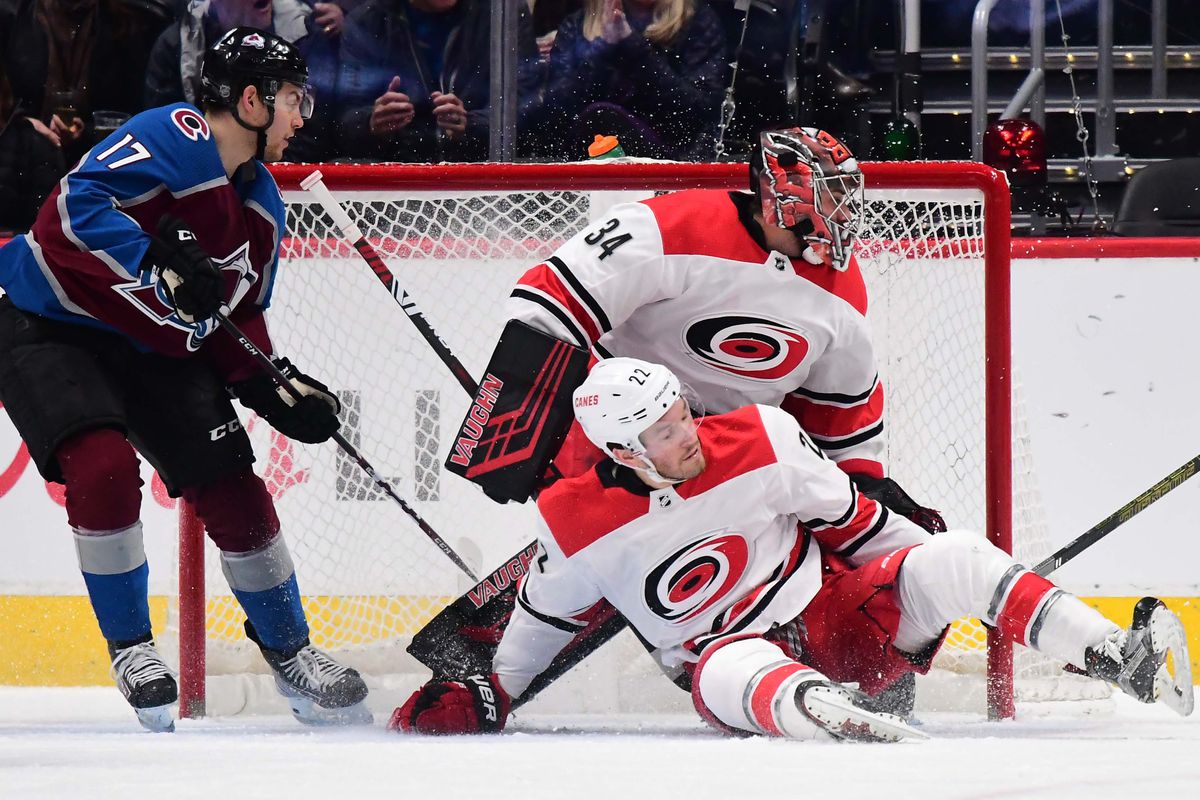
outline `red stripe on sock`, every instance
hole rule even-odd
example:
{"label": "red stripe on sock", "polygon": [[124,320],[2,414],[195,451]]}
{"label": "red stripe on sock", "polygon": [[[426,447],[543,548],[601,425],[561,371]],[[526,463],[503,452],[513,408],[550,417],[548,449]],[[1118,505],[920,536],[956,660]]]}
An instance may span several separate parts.
{"label": "red stripe on sock", "polygon": [[774,699],[781,685],[785,680],[798,672],[809,669],[800,663],[788,663],[772,670],[765,675],[754,689],[751,699],[750,710],[753,720],[767,733],[774,736],[783,736],[776,723],[771,710]]}
{"label": "red stripe on sock", "polygon": [[1032,572],[1025,572],[1017,581],[1009,593],[1003,609],[997,616],[997,626],[1001,633],[1018,644],[1028,645],[1028,634],[1030,623],[1040,604],[1047,594],[1056,588],[1050,581]]}

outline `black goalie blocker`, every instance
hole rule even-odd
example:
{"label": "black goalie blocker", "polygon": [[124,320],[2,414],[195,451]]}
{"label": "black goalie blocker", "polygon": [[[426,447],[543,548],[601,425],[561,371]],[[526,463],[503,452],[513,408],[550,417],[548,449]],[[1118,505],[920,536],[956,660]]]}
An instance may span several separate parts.
{"label": "black goalie blocker", "polygon": [[523,502],[533,495],[572,423],[571,393],[586,377],[589,353],[513,319],[508,321],[471,406],[458,431],[445,465],[449,471],[478,484],[493,500]]}

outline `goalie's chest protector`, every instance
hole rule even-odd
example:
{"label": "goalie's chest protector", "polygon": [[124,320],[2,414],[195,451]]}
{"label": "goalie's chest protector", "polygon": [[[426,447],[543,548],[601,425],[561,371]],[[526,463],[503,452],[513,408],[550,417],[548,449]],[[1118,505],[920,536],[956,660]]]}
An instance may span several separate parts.
{"label": "goalie's chest protector", "polygon": [[604,486],[596,471],[548,489],[538,506],[563,555],[624,615],[641,636],[663,650],[664,661],[670,665],[693,660],[712,637],[744,632],[763,632],[798,615],[818,590],[821,580],[820,549],[792,514],[782,513],[767,500],[784,477],[758,409],[753,406],[705,420],[699,432],[708,467],[698,478],[643,496],[617,486]]}
{"label": "goalie's chest protector", "polygon": [[817,391],[857,394],[869,385],[874,371],[864,283],[856,260],[843,272],[764,249],[750,235],[729,193],[699,190],[666,195],[636,204],[651,213],[633,214],[630,224],[644,226],[644,236],[662,248],[661,271],[644,277],[661,285],[642,288],[646,301],[598,341],[609,353],[665,363],[708,402],[710,411],[724,412],[752,403],[778,406],[786,394],[808,383],[815,364],[823,363]]}

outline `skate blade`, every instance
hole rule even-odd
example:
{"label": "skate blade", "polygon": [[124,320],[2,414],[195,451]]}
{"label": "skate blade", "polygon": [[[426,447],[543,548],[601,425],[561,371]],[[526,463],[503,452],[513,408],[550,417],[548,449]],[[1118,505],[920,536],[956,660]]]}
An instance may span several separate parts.
{"label": "skate blade", "polygon": [[1194,687],[1192,681],[1191,666],[1186,634],[1181,622],[1175,614],[1165,607],[1158,607],[1152,613],[1149,625],[1152,646],[1155,652],[1167,651],[1173,670],[1165,663],[1157,670],[1154,680],[1155,699],[1182,716],[1189,716],[1194,711]]}
{"label": "skate blade", "polygon": [[173,705],[165,705],[156,707],[138,708],[133,709],[141,726],[151,732],[175,732],[175,723],[172,711]]}
{"label": "skate blade", "polygon": [[303,724],[316,727],[362,725],[371,725],[374,717],[363,701],[344,708],[325,708],[306,698],[298,697],[287,697],[288,702],[294,717]]}
{"label": "skate blade", "polygon": [[883,712],[875,713],[858,707],[846,693],[832,688],[814,688],[805,693],[803,702],[806,712],[811,716],[831,734],[837,738],[858,741],[895,742],[905,739],[928,740],[929,736],[904,722],[900,717]]}

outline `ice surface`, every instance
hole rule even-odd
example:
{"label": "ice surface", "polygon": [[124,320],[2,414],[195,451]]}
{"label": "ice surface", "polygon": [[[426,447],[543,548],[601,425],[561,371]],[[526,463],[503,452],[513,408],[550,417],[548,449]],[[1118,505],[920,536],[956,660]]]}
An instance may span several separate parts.
{"label": "ice surface", "polygon": [[398,736],[385,731],[382,719],[366,730],[310,730],[284,717],[253,717],[182,721],[174,734],[143,733],[115,689],[0,689],[0,798],[111,798],[157,800],[188,798],[410,798],[417,800],[482,797],[567,800],[630,800],[634,798],[873,798],[969,799],[992,798],[1127,798],[1131,796],[1200,797],[1200,715],[1181,719],[1162,707],[1141,706],[1121,696],[1110,715],[1085,717],[1052,716],[992,724],[967,715],[926,714],[923,728],[934,737],[930,742],[889,745],[810,744],[775,740],[723,738],[691,716],[637,718],[519,715],[505,735],[479,738],[433,738]]}

